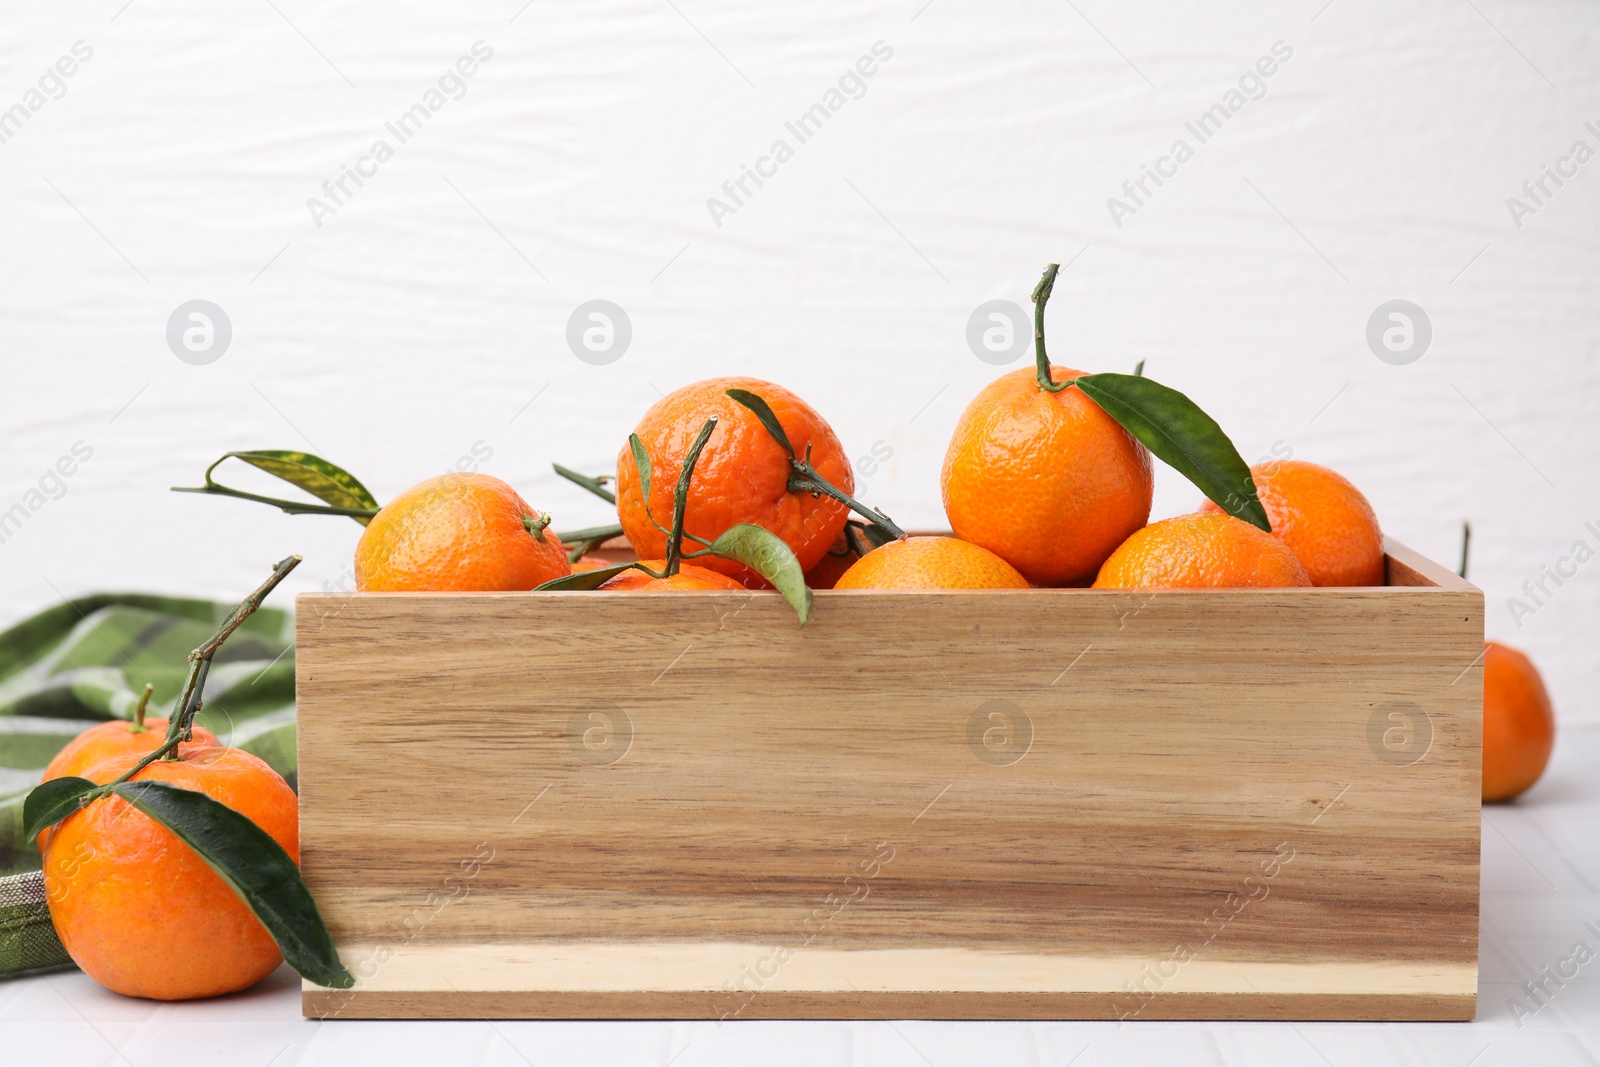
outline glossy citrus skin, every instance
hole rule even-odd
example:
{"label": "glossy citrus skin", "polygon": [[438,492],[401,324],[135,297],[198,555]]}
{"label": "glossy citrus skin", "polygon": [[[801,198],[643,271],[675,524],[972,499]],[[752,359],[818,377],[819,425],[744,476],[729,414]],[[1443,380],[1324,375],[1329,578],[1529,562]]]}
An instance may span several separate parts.
{"label": "glossy citrus skin", "polygon": [[[609,591],[678,592],[717,590],[743,590],[747,587],[734,578],[695,564],[681,563],[677,574],[664,578],[654,578],[637,568],[623,571],[609,579],[597,588]],[[658,573],[664,572],[665,560],[645,560],[643,565]]]}
{"label": "glossy citrus skin", "polygon": [[[44,852],[45,888],[54,925],[72,959],[95,980],[120,994],[163,1000],[191,999],[235,992],[255,984],[278,966],[283,957],[265,928],[219,876],[175,835],[117,797],[106,797],[67,817],[51,832]],[[298,862],[297,797],[266,763],[238,749],[199,748],[172,762],[157,760],[135,777],[201,791],[252,820]],[[131,753],[96,764],[85,776],[99,784],[111,781],[133,766],[140,757]]]}
{"label": "glossy citrus skin", "polygon": [[1106,561],[1094,583],[1094,588],[1195,588],[1307,586],[1311,584],[1299,560],[1283,541],[1244,521],[1225,514],[1194,513],[1156,522],[1131,535]]}
{"label": "glossy citrus skin", "polygon": [[[1385,584],[1385,571],[1382,536],[1373,508],[1361,492],[1344,477],[1325,467],[1300,460],[1268,461],[1251,467],[1252,478],[1273,530],[1298,556],[1314,586],[1365,586]],[[1200,511],[1221,514],[1222,508],[1206,499]]]}
{"label": "glossy citrus skin", "polygon": [[539,516],[506,482],[482,473],[452,473],[424,480],[397,496],[370,521],[358,543],[354,562],[358,590],[367,592],[418,591],[523,591],[571,573],[563,546],[547,526],[536,539],[525,525]]}
{"label": "glossy citrus skin", "polygon": [[612,562],[600,557],[586,554],[570,564],[572,573],[576,573],[603,568],[612,565]]}
{"label": "glossy citrus skin", "polygon": [[[1149,451],[1081,391],[1072,387],[1053,394],[1039,388],[1032,366],[1005,374],[981,390],[959,419],[944,460],[942,482],[945,510],[955,536],[998,553],[1036,586],[1086,585],[1119,544],[1148,520],[1154,486]],[[1082,371],[1052,366],[1052,381],[1059,382],[1082,376]]]}
{"label": "glossy citrus skin", "polygon": [[1486,642],[1483,670],[1484,707],[1482,800],[1488,802],[1506,801],[1529,789],[1541,777],[1553,750],[1555,722],[1551,703],[1539,672],[1525,654],[1494,642]]}
{"label": "glossy citrus skin", "polygon": [[[63,777],[82,776],[92,766],[107,759],[129,754],[140,757],[160,747],[165,741],[167,720],[146,718],[144,731],[137,731],[132,722],[119,720],[102,723],[81,733],[60,750],[47,765],[41,777],[41,782]],[[198,748],[219,746],[221,742],[208,730],[199,726],[192,726],[192,741],[179,746],[180,754],[186,754]],[[42,852],[48,832],[39,834],[37,841]]]}
{"label": "glossy citrus skin", "polygon": [[[847,509],[832,498],[788,491],[789,458],[750,411],[724,394],[728,388],[741,388],[761,396],[773,410],[798,456],[804,458],[809,447],[813,469],[844,493],[853,493],[854,485],[850,462],[832,428],[802,399],[779,385],[753,378],[724,376],[681,387],[652,406],[635,429],[653,463],[650,513],[662,527],[671,527],[674,489],[687,451],[709,416],[719,420],[697,462],[687,497],[685,530],[709,541],[741,521],[761,526],[785,540],[805,571],[817,564],[839,536],[847,519]],[[638,472],[626,442],[618,456],[616,493],[620,523],[639,557],[664,557],[667,538],[647,518]],[[739,579],[750,587],[765,588],[768,584],[742,564],[708,557],[701,565]]]}
{"label": "glossy citrus skin", "polygon": [[890,542],[873,550],[858,560],[835,584],[834,589],[1027,589],[1030,584],[1017,570],[997,555],[984,548],[955,538],[928,536]]}

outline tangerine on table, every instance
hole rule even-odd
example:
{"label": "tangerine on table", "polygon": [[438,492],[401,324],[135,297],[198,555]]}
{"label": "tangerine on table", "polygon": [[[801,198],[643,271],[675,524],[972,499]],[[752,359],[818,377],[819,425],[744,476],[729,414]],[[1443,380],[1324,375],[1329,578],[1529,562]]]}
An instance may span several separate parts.
{"label": "tangerine on table", "polygon": [[[619,518],[625,534],[639,557],[660,558],[666,554],[666,536],[651,520],[666,528],[673,510],[673,491],[689,448],[709,417],[719,420],[699,459],[688,494],[684,526],[688,533],[710,541],[740,522],[764,527],[789,545],[804,572],[818,563],[840,535],[849,514],[843,504],[827,496],[789,491],[790,457],[749,409],[725,394],[732,387],[760,395],[773,411],[799,457],[807,456],[817,473],[847,494],[854,490],[852,467],[833,429],[803,400],[782,386],[749,377],[723,377],[690,384],[660,399],[647,411],[635,430],[652,462],[652,487],[648,516],[631,450],[625,443],[619,455],[616,489]],[[765,588],[765,581],[741,563],[707,556],[701,566],[735,577],[748,586]]]}
{"label": "tangerine on table", "polygon": [[955,538],[939,536],[919,536],[886,543],[863,556],[837,580],[834,589],[1027,589],[1030,584],[1018,571],[998,555],[980,546]]}
{"label": "tangerine on table", "polygon": [[[659,579],[638,569],[631,569],[620,572],[598,587],[602,591],[673,592],[719,590],[734,590],[745,591],[747,587],[732,577],[696,564],[680,563],[677,573]],[[664,560],[640,561],[646,567],[658,572],[664,571],[666,564]]]}
{"label": "tangerine on table", "polygon": [[[169,1000],[214,996],[249,988],[278,966],[283,957],[268,931],[223,879],[177,836],[118,797],[108,795],[69,815],[50,832],[44,850],[44,877],[52,920],[64,946],[76,964],[102,985],[124,995]],[[249,819],[269,835],[298,863],[298,815],[296,794],[265,762],[236,748],[205,747],[186,752],[176,761],[157,760],[138,772],[132,781],[158,781],[204,793]],[[116,779],[143,758],[137,753],[124,753],[90,767],[84,776],[101,785]]]}
{"label": "tangerine on table", "polygon": [[358,543],[355,558],[357,589],[364,592],[423,591],[524,591],[571,573],[563,545],[548,528],[549,517],[533,510],[514,489],[498,478],[476,472],[447,474],[421,481],[393,499],[369,522]]}
{"label": "tangerine on table", "polygon": [[1482,801],[1487,802],[1507,801],[1530,788],[1542,775],[1553,749],[1555,723],[1551,703],[1540,674],[1524,653],[1492,641],[1486,642],[1483,666],[1483,760]]}
{"label": "tangerine on table", "polygon": [[1249,523],[1226,514],[1195,513],[1157,521],[1133,534],[1107,558],[1094,583],[1094,588],[1193,588],[1310,586],[1310,581],[1301,563],[1284,542]]}
{"label": "tangerine on table", "polygon": [[[1049,392],[1040,387],[1034,366],[1003,374],[979,392],[960,417],[945,457],[941,479],[945,511],[956,537],[994,551],[1036,586],[1087,585],[1114,550],[1148,521],[1153,489],[1152,457],[1142,444],[1078,388]],[[1051,380],[1058,383],[1082,376],[1083,372],[1051,365]]]}
{"label": "tangerine on table", "polygon": [[[1260,463],[1250,468],[1259,499],[1270,521],[1273,534],[1283,540],[1299,558],[1314,586],[1358,586],[1383,585],[1385,578],[1383,539],[1374,511],[1364,495],[1344,477],[1325,467],[1297,459]],[[1209,499],[1201,505],[1201,512],[1221,514],[1223,509]]]}

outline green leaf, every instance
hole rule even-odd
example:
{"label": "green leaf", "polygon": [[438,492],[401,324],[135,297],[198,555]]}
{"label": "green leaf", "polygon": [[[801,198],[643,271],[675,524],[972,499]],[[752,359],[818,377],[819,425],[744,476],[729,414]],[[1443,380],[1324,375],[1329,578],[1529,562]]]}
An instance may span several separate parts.
{"label": "green leaf", "polygon": [[172,832],[193,849],[251,909],[277,943],[287,962],[302,976],[327,988],[351,988],[355,980],[341,963],[330,936],[294,861],[273,838],[243,815],[200,792],[153,781],[138,780],[118,783],[109,790]]}
{"label": "green leaf", "polygon": [[24,800],[24,840],[33,841],[43,831],[79,809],[82,798],[100,787],[87,779],[69,776],[50,780],[35,787]]}
{"label": "green leaf", "polygon": [[740,563],[754,570],[773,585],[789,601],[803,626],[807,621],[812,601],[812,591],[805,583],[803,571],[792,550],[783,540],[762,527],[741,522],[729,528],[711,544],[709,551],[717,556]]}
{"label": "green leaf", "polygon": [[650,458],[640,438],[636,433],[629,435],[629,443],[639,476],[640,480],[642,498],[646,503],[647,509],[651,495],[651,488],[652,466]]}
{"label": "green leaf", "polygon": [[610,578],[629,569],[636,569],[636,563],[625,563],[607,567],[577,572],[551,580],[536,587],[533,591],[576,591],[593,590]]}
{"label": "green leaf", "polygon": [[1250,469],[1219,425],[1184,394],[1145,377],[1115,373],[1099,373],[1073,379],[1073,383],[1160,458],[1189,479],[1225,511],[1271,533],[1270,522],[1258,498]]}
{"label": "green leaf", "polygon": [[378,502],[359,480],[342,468],[314,455],[297,451],[260,450],[228,453],[222,458],[234,457],[288,482],[330,505],[351,508],[380,508]]}
{"label": "green leaf", "polygon": [[611,504],[616,504],[615,494],[610,490],[606,489],[599,477],[587,476],[558,464],[552,464],[554,471],[562,477],[578,485]]}
{"label": "green leaf", "polygon": [[726,390],[725,394],[753,412],[772,438],[782,446],[792,459],[796,457],[796,453],[777,417],[765,400],[758,395],[747,390],[734,388]]}
{"label": "green leaf", "polygon": [[[317,456],[302,452],[274,450],[227,452],[207,468],[203,488],[173,487],[175,491],[229,496],[269,504],[289,514],[325,514],[344,515],[365,526],[381,507],[367,489],[349,472]],[[245,492],[219,484],[212,477],[214,471],[229,458],[237,458],[300,488],[329,506],[313,505]]]}

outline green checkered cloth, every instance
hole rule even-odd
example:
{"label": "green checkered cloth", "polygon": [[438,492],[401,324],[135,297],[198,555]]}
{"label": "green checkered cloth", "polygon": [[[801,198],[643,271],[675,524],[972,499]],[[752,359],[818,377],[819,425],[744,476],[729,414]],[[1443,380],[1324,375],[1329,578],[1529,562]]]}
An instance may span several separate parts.
{"label": "green checkered cloth", "polygon": [[[48,918],[38,848],[22,834],[22,804],[51,758],[78,733],[106,720],[130,718],[146,683],[155,687],[148,713],[152,718],[169,716],[187,675],[189,653],[214,633],[235,605],[180,598],[140,595],[97,595],[69,601],[36,615],[0,635],[0,977],[70,964]],[[292,615],[269,607],[248,618],[215,655],[206,686],[204,706],[196,720],[226,743],[253,752],[295,784],[296,754]]]}

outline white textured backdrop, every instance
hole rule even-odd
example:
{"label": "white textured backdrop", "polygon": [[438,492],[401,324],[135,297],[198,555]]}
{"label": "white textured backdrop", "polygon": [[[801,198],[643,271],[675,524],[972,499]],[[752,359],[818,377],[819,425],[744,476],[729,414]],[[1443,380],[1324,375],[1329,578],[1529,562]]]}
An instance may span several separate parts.
{"label": "white textured backdrop", "polygon": [[[5,4],[0,21],[0,322],[4,322],[0,512],[21,504],[0,544],[0,622],[10,623],[64,595],[131,588],[236,597],[291,550],[307,556],[293,589],[346,582],[356,525],[166,492],[230,448],[306,447],[357,471],[381,499],[476,452],[565,528],[603,520],[603,506],[551,475],[551,460],[602,470],[657,391],[717,373],[753,373],[794,387],[832,420],[854,456],[893,455],[862,478],[864,494],[908,525],[939,525],[938,471],[947,435],[966,400],[998,370],[968,350],[967,317],[991,298],[1023,304],[1045,261],[1067,262],[1050,311],[1054,357],[1087,370],[1147,369],[1205,405],[1252,460],[1277,448],[1342,470],[1369,494],[1388,533],[1453,564],[1463,518],[1474,522],[1473,576],[1488,592],[1488,630],[1536,655],[1565,720],[1600,719],[1599,561],[1564,560],[1579,540],[1600,551],[1600,435],[1596,435],[1600,203],[1600,6],[1576,2],[1306,0],[1292,4],[849,2],[760,5],[701,0],[431,4],[75,0]],[[568,315],[591,298],[615,301],[632,320],[632,345],[609,366],[579,361],[565,342]],[[180,362],[165,340],[168,316],[192,298],[214,301],[232,322],[231,346],[209,366]],[[1402,297],[1425,309],[1433,343],[1408,366],[1379,361],[1365,339],[1373,309]],[[738,204],[721,191],[781,138],[794,153]],[[1182,138],[1194,154],[1137,203],[1122,191]],[[1199,494],[1164,471],[1154,514],[1191,510]],[[803,144],[784,126],[819,101],[838,110]],[[1204,144],[1185,126],[1217,103],[1240,105]],[[428,118],[404,143],[385,127],[420,102]],[[334,202],[322,187],[358,165],[371,175]],[[1558,566],[1575,576],[1530,598],[1522,586]],[[1239,79],[1277,46],[1271,77]],[[381,138],[393,157],[364,161]]]}

